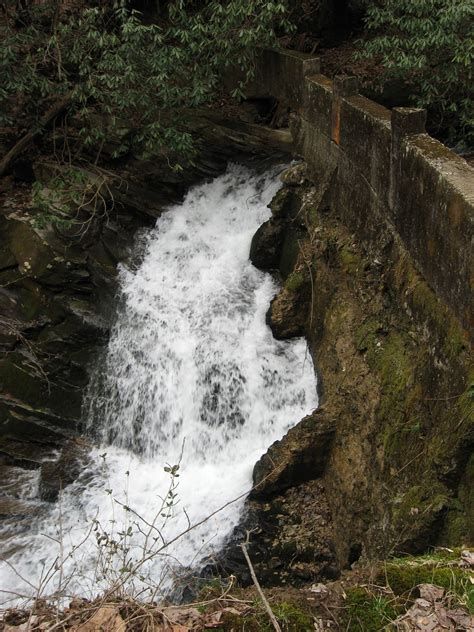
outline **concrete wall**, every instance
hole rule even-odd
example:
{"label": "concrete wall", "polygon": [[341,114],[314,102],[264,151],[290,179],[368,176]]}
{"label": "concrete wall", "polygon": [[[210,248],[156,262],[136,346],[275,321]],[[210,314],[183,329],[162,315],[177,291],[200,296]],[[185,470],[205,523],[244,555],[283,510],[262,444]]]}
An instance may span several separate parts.
{"label": "concrete wall", "polygon": [[381,233],[380,224],[388,225],[398,234],[419,270],[436,293],[450,308],[467,331],[472,331],[474,323],[473,304],[474,269],[473,264],[474,189],[474,170],[460,157],[425,133],[425,111],[397,107],[391,111],[357,93],[357,80],[350,77],[337,77],[332,81],[321,74],[318,59],[290,51],[264,51],[258,64],[256,81],[249,89],[250,97],[274,96],[296,113],[293,131],[299,152],[308,164],[312,178],[316,182],[327,177],[328,171],[335,170],[332,193],[339,214],[348,227],[364,240],[376,241]]}

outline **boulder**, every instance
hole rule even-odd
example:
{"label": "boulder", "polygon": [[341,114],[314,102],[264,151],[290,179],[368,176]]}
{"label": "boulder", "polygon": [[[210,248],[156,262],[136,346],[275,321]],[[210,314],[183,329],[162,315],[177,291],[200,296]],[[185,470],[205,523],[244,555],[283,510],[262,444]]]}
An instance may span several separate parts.
{"label": "boulder", "polygon": [[250,251],[250,261],[259,269],[267,270],[278,269],[280,260],[283,243],[285,228],[284,222],[280,220],[270,219],[261,225],[252,239]]}
{"label": "boulder", "polygon": [[254,467],[253,476],[254,488],[251,493],[251,498],[266,498],[282,492],[288,488],[318,478],[323,474],[330,452],[335,432],[335,421],[328,417],[323,409],[318,409],[303,419],[295,426],[289,430],[282,440],[274,442]]}
{"label": "boulder", "polygon": [[305,326],[308,314],[309,306],[309,298],[306,284],[294,289],[283,287],[272,301],[266,316],[267,323],[271,329],[274,337],[279,340],[288,339],[304,335]]}

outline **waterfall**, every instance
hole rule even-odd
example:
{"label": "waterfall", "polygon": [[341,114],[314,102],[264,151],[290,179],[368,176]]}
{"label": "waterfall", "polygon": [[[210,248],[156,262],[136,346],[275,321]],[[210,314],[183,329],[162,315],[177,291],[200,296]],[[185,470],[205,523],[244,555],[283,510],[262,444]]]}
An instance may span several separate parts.
{"label": "waterfall", "polygon": [[[312,363],[303,340],[276,341],[265,323],[265,313],[277,288],[273,277],[254,268],[248,258],[251,239],[259,225],[269,217],[267,205],[279,187],[277,168],[261,174],[235,164],[213,181],[192,188],[182,204],[171,206],[137,244],[142,256],[136,266],[121,266],[119,308],[106,353],[93,375],[87,400],[85,427],[98,445],[79,479],[63,491],[60,500],[34,521],[29,531],[16,536],[14,551],[0,570],[0,589],[28,595],[53,565],[45,591],[90,597],[108,588],[111,582],[145,598],[157,598],[168,589],[175,576],[220,548],[240,519],[254,464],[270,445],[318,404]],[[208,516],[212,517],[163,548],[168,542]]]}

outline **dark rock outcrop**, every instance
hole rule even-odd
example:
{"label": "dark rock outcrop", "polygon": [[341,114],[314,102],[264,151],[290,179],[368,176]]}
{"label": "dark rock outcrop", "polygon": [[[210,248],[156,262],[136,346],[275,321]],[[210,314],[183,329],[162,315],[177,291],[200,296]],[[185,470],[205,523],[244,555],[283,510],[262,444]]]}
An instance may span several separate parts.
{"label": "dark rock outcrop", "polygon": [[53,460],[47,460],[42,463],[40,469],[39,492],[40,499],[44,501],[51,502],[55,501],[62,490],[76,479],[88,462],[88,453],[90,446],[84,439],[76,438],[65,443],[60,452],[58,457]]}
{"label": "dark rock outcrop", "polygon": [[[271,505],[277,497],[317,471],[321,475],[333,520],[333,536],[339,564],[343,566],[360,557],[382,557],[396,550],[417,553],[439,543],[455,546],[472,542],[472,504],[466,491],[473,481],[472,352],[468,333],[422,278],[405,247],[388,223],[373,224],[368,238],[350,232],[337,213],[340,192],[331,173],[315,188],[293,169],[283,177],[301,208],[292,210],[303,224],[299,256],[295,256],[284,286],[272,302],[267,318],[276,338],[305,334],[322,380],[324,409],[316,414],[332,419],[331,437],[321,452],[316,445],[305,451],[306,439],[311,447],[313,437],[297,424],[282,441],[275,444],[255,467],[255,484],[263,480],[262,497]],[[293,452],[290,437],[302,437],[299,450]],[[295,224],[287,222],[284,239],[289,239]],[[280,459],[283,464],[281,475],[276,466]]]}
{"label": "dark rock outcrop", "polygon": [[249,257],[252,263],[258,268],[265,270],[269,270],[278,269],[280,261],[283,244],[285,226],[284,221],[280,220],[270,219],[260,226],[252,239]]}
{"label": "dark rock outcrop", "polygon": [[288,339],[296,337],[300,337],[304,335],[308,312],[309,298],[306,287],[299,287],[293,290],[283,287],[280,291],[274,298],[267,313],[267,323],[271,329],[274,337],[279,340]]}
{"label": "dark rock outcrop", "polygon": [[243,586],[251,584],[251,577],[241,549],[240,543],[249,539],[248,551],[259,581],[266,586],[278,586],[285,585],[302,586],[309,583],[335,579],[340,575],[332,533],[332,521],[324,486],[320,480],[312,480],[287,489],[273,496],[271,500],[250,499],[247,503],[246,514],[240,525],[235,530],[221,554],[204,568],[204,575],[211,576],[217,574],[234,574]]}
{"label": "dark rock outcrop", "polygon": [[267,451],[256,464],[253,473],[253,489],[251,493],[251,498],[264,499],[280,493],[290,487],[295,487],[301,483],[321,477],[327,464],[335,432],[335,421],[329,418],[323,409],[318,409],[303,419],[295,426],[289,430],[282,440],[274,442]]}

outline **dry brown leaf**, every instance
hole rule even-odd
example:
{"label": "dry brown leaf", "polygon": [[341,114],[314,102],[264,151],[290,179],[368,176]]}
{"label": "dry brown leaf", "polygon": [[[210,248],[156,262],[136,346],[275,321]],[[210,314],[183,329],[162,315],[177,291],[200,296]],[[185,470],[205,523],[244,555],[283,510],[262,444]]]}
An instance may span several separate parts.
{"label": "dry brown leaf", "polygon": [[184,607],[180,608],[174,607],[168,607],[163,609],[164,620],[172,627],[170,628],[174,630],[173,626],[181,625],[187,629],[185,630],[191,629],[201,623],[202,619],[202,615],[196,608]]}
{"label": "dry brown leaf", "polygon": [[474,568],[474,551],[468,550],[462,550],[461,555],[460,566]]}
{"label": "dry brown leaf", "polygon": [[468,632],[474,632],[474,615],[470,614],[464,610],[460,609],[454,609],[452,610],[448,610],[446,614],[456,625],[456,629],[465,630]]}
{"label": "dry brown leaf", "polygon": [[417,587],[421,598],[431,603],[439,601],[443,598],[445,592],[443,588],[436,586],[432,584],[424,583],[426,584],[421,584]]}
{"label": "dry brown leaf", "polygon": [[117,608],[111,605],[100,607],[89,620],[73,628],[74,632],[126,632],[126,625]]}

